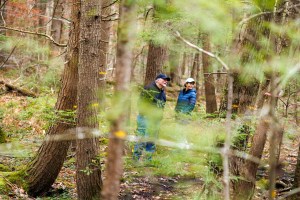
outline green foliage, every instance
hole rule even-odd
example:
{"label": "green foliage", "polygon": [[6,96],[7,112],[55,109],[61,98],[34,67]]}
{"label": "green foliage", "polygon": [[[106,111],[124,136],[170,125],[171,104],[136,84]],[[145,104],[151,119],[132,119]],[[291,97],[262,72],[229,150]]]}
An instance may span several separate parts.
{"label": "green foliage", "polygon": [[[253,0],[253,2],[257,7],[260,11],[273,11],[275,7],[278,7],[282,1],[283,0]],[[277,2],[277,6],[276,4]]]}
{"label": "green foliage", "polygon": [[235,134],[234,135],[232,144],[234,148],[236,148],[240,150],[245,150],[247,146],[248,142],[248,138],[249,138],[253,135],[254,131],[254,128],[249,125],[245,124],[241,124],[238,128]]}

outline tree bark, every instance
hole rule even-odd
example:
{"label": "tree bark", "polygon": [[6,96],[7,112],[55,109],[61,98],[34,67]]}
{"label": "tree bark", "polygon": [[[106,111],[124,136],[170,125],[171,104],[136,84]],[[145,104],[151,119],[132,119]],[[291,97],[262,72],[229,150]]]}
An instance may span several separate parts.
{"label": "tree bark", "polygon": [[182,72],[181,73],[181,68],[179,64],[179,53],[175,51],[172,51],[170,54],[170,69],[171,83],[174,84],[182,86],[181,80]]}
{"label": "tree bark", "polygon": [[[33,161],[28,165],[27,170],[28,193],[32,196],[38,196],[48,191],[51,187],[57,177],[65,159],[70,143],[69,141],[53,141],[44,141]],[[77,66],[78,62],[78,51],[79,29],[79,11],[80,5],[77,0],[73,0],[72,7],[72,28],[70,31],[70,39],[69,39],[65,66],[62,78],[62,84],[55,107],[56,110],[62,111],[75,110],[77,102],[76,99],[77,94],[78,72]],[[74,127],[74,124],[69,124],[63,121],[56,121],[50,128],[46,134],[50,136],[60,134],[64,134],[66,130]]]}
{"label": "tree bark", "polygon": [[117,52],[116,75],[116,83],[115,98],[113,104],[120,110],[118,115],[111,119],[110,138],[108,146],[108,155],[106,169],[106,177],[103,188],[102,197],[107,200],[117,200],[120,189],[120,181],[123,171],[123,165],[122,158],[124,147],[124,139],[126,136],[126,122],[129,109],[128,108],[130,104],[130,83],[132,59],[132,49],[134,37],[134,24],[133,20],[135,15],[134,8],[135,1],[129,0],[125,0],[121,2],[119,10],[119,24],[118,31]]}
{"label": "tree bark", "polygon": [[145,78],[144,85],[147,85],[152,82],[159,73],[162,73],[163,69],[162,69],[164,64],[166,60],[167,53],[167,49],[165,46],[154,44],[154,42],[150,40],[149,45],[147,61],[146,74]]}
{"label": "tree bark", "polygon": [[104,21],[107,20],[105,17],[110,15],[111,9],[112,11],[111,6],[107,6],[111,3],[111,0],[103,0],[101,24],[100,34],[101,38],[101,45],[99,46],[100,50],[100,58],[99,77],[98,81],[99,87],[99,102],[101,106],[102,104],[101,109],[102,107],[104,108],[105,107],[104,103],[106,84],[107,71],[108,49],[109,51],[110,30],[111,22],[109,21]]}
{"label": "tree bark", "polygon": [[[244,178],[233,183],[234,194],[233,198],[234,200],[247,199],[251,199],[253,195],[255,187],[256,175],[256,174],[259,164],[254,162],[250,160],[246,160],[242,166],[239,166],[239,173],[241,174],[234,174],[236,175],[240,175]],[[268,119],[264,118],[260,120],[260,121],[255,132],[249,154],[260,159],[261,159],[263,151],[266,141],[267,132],[269,128],[269,124]]]}
{"label": "tree bark", "polygon": [[[93,128],[98,128],[97,113],[97,109],[99,105],[97,101],[98,76],[99,72],[100,57],[101,55],[99,46],[101,45],[101,38],[100,34],[101,22],[101,11],[102,1],[96,0],[81,0],[80,19],[79,60],[78,70],[79,74],[78,91],[77,132],[78,135],[82,134],[80,130],[83,128],[89,128],[91,133]],[[90,138],[85,137],[82,139],[77,137],[76,146],[76,179],[78,199],[86,200],[99,199],[100,197],[102,185],[100,160],[96,157],[99,155],[99,139],[94,137]]]}
{"label": "tree bark", "polygon": [[[205,93],[206,103],[206,113],[213,113],[217,111],[217,107],[216,96],[215,92],[214,79],[213,75],[208,74],[204,74]],[[203,73],[207,73],[211,72],[210,67],[211,69],[211,61],[209,56],[203,53],[202,56],[203,69]],[[210,40],[208,35],[207,34],[203,34],[203,47],[206,51],[210,51]]]}

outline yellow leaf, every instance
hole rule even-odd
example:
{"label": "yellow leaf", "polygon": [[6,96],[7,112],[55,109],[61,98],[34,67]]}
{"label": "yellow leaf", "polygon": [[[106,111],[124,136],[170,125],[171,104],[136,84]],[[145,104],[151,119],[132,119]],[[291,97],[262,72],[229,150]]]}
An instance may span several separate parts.
{"label": "yellow leaf", "polygon": [[99,74],[101,75],[105,75],[107,73],[105,72],[100,71]]}

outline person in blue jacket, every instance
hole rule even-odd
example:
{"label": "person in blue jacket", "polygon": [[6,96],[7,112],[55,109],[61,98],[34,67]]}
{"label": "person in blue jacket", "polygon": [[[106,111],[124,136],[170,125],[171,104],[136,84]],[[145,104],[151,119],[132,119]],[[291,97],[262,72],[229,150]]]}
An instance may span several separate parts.
{"label": "person in blue jacket", "polygon": [[[160,127],[160,123],[163,117],[163,110],[165,106],[166,100],[166,95],[164,89],[167,85],[167,82],[171,80],[167,75],[163,74],[159,74],[152,83],[144,87],[140,95],[138,102],[138,107],[139,113],[137,117],[137,135],[141,137],[149,137],[153,139],[157,138],[159,129]],[[134,145],[133,154],[133,160],[139,160],[144,150],[146,151],[146,158],[151,161],[152,155],[155,151],[156,148],[154,142],[138,142]]]}
{"label": "person in blue jacket", "polygon": [[190,115],[194,108],[196,103],[196,91],[194,88],[195,84],[195,80],[192,78],[188,78],[185,82],[184,86],[185,88],[180,91],[177,101],[176,105],[175,110],[178,114],[183,114]]}

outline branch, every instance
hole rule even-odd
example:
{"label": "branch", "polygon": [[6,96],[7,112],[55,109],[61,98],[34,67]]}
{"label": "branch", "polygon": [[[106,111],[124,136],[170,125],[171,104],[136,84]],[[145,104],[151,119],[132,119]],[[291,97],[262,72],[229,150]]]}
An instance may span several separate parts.
{"label": "branch", "polygon": [[7,1],[8,3],[8,0],[5,0],[2,5],[1,4],[0,11],[5,5]]}
{"label": "branch", "polygon": [[104,16],[102,14],[101,19],[103,20],[110,17],[111,20],[111,17],[118,14],[119,13],[114,13]]}
{"label": "branch", "polygon": [[0,84],[4,84],[6,88],[8,88],[10,90],[14,90],[25,96],[33,97],[36,98],[37,96],[38,95],[28,90],[24,89],[21,88],[10,84],[6,83],[5,82],[0,80]]}
{"label": "branch", "polygon": [[204,75],[208,75],[209,76],[215,74],[227,74],[227,72],[213,72],[209,73],[203,73]]}
{"label": "branch", "polygon": [[104,9],[111,6],[120,0],[116,0],[111,3],[102,7],[102,9]]}
{"label": "branch", "polygon": [[280,13],[281,12],[285,9],[295,8],[300,6],[300,4],[294,4],[296,5],[289,6],[285,8],[281,8],[281,9],[275,11],[263,12],[252,15],[247,18],[244,19],[240,22],[239,22],[238,26],[240,26],[248,21],[250,21],[250,20],[263,15],[272,14]]}
{"label": "branch", "polygon": [[36,35],[40,36],[45,37],[51,41],[51,42],[57,46],[62,47],[67,47],[67,44],[62,44],[58,43],[55,41],[54,40],[51,36],[41,33],[28,31],[24,30],[21,30],[14,28],[4,26],[0,26],[0,28],[4,28],[5,29],[14,31],[28,34]]}
{"label": "branch", "polygon": [[14,46],[10,54],[9,55],[0,67],[1,68],[4,66],[13,53],[17,46]]}
{"label": "branch", "polygon": [[178,31],[175,31],[175,36],[179,39],[181,40],[189,46],[203,53],[204,53],[209,56],[216,59],[219,63],[220,62],[223,67],[227,70],[229,70],[229,68],[225,62],[220,58],[216,55],[201,48],[196,45],[193,44],[187,40],[182,37]]}

